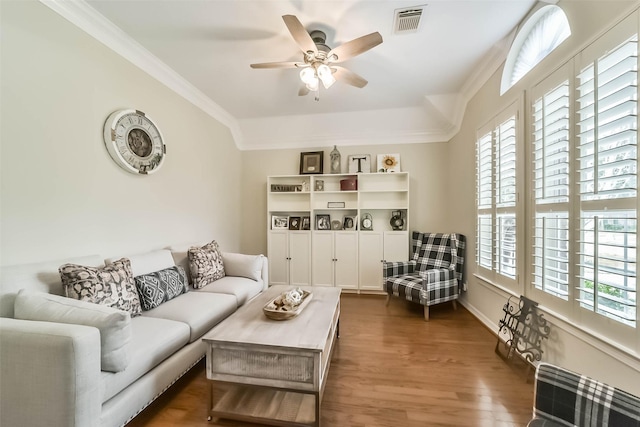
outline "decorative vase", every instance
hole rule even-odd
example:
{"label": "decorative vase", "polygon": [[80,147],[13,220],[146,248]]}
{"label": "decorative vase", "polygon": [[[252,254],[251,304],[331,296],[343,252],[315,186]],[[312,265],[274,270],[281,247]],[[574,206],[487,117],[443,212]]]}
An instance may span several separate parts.
{"label": "decorative vase", "polygon": [[330,170],[331,174],[337,174],[341,173],[341,155],[336,146],[335,147],[335,144],[333,149],[330,153]]}

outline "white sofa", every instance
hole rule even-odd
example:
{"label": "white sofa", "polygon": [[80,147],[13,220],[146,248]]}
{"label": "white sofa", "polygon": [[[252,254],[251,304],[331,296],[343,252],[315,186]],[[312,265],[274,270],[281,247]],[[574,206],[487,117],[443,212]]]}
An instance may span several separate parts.
{"label": "white sofa", "polygon": [[[40,293],[64,295],[58,269],[61,265],[68,262],[90,266],[103,266],[103,260],[96,256],[26,265],[3,267],[0,273],[0,425],[4,427],[31,426],[77,427],[90,426],[123,426],[205,356],[205,347],[200,338],[218,323],[268,287],[267,258],[261,255],[255,257],[223,253],[226,276],[200,289],[193,289],[189,284],[189,291],[148,311],[130,319],[131,332],[127,350],[130,356],[125,369],[119,372],[101,371],[101,333],[96,327],[74,324],[15,319],[14,306],[19,290],[25,288],[18,300],[26,295],[44,296]],[[134,277],[176,265],[182,265],[188,273],[187,247],[161,250],[129,257]],[[242,264],[247,260],[251,261],[253,267],[259,265],[256,279],[232,275],[250,268]]]}

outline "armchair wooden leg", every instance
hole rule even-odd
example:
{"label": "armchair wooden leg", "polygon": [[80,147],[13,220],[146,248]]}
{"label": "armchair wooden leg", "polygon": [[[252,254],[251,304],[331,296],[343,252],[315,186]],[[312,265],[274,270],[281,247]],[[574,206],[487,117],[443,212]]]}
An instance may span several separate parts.
{"label": "armchair wooden leg", "polygon": [[429,307],[425,305],[424,308],[424,320],[428,322],[429,320]]}
{"label": "armchair wooden leg", "polygon": [[390,298],[390,294],[387,294],[385,305],[386,306],[390,305],[389,304]]}
{"label": "armchair wooden leg", "polygon": [[452,300],[454,310],[457,310],[457,304],[456,300]]}

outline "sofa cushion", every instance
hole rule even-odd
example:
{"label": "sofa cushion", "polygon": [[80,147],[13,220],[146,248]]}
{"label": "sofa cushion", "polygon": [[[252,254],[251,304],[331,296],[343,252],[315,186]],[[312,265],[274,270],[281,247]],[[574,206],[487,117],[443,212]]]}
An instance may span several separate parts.
{"label": "sofa cushion", "polygon": [[193,288],[200,288],[209,284],[225,276],[224,266],[217,242],[213,241],[201,247],[193,247],[188,250],[188,254],[192,283]]}
{"label": "sofa cushion", "polygon": [[118,372],[126,368],[130,360],[131,320],[130,313],[109,307],[40,292],[21,290],[16,297],[15,304],[15,317],[19,319],[91,326],[97,328],[100,332],[101,370],[105,371]]}
{"label": "sofa cushion", "polygon": [[106,264],[111,264],[121,258],[128,258],[131,264],[131,270],[134,277],[169,268],[175,265],[171,252],[166,249],[162,249],[134,255],[128,255],[124,257],[105,259]]}
{"label": "sofa cushion", "polygon": [[101,257],[97,255],[70,258],[26,264],[3,266],[0,269],[0,317],[14,317],[14,304],[17,293],[20,289],[25,289],[35,291],[39,291],[57,295],[65,295],[58,269],[64,263],[73,263],[92,266],[99,267],[104,265]]}
{"label": "sofa cushion", "polygon": [[150,310],[158,306],[164,302],[168,301],[187,291],[188,281],[186,274],[183,268],[179,266],[173,266],[173,267],[150,273],[134,277],[143,310]]}
{"label": "sofa cushion", "polygon": [[226,276],[235,276],[248,278],[257,281],[261,279],[263,259],[263,255],[248,255],[236,253],[222,253],[225,273]]}
{"label": "sofa cushion", "polygon": [[139,297],[135,285],[129,260],[124,258],[102,268],[91,267],[74,264],[65,264],[59,267],[59,272],[67,297],[107,306],[130,312],[134,316],[140,314],[141,308]]}
{"label": "sofa cushion", "polygon": [[183,323],[162,319],[139,316],[131,320],[132,337],[130,345],[131,361],[125,370],[117,373],[103,372],[103,391],[102,402],[105,402],[169,357],[189,342],[189,326]]}
{"label": "sofa cushion", "polygon": [[242,277],[226,276],[225,277],[195,291],[197,293],[213,293],[233,295],[236,299],[237,306],[242,306],[249,300],[261,292],[263,289],[264,284],[262,280],[256,281]]}
{"label": "sofa cushion", "polygon": [[234,312],[237,308],[236,299],[233,295],[193,292],[188,292],[149,311],[143,312],[142,316],[165,319],[182,322],[188,325],[190,329],[190,342],[197,340],[219,322]]}

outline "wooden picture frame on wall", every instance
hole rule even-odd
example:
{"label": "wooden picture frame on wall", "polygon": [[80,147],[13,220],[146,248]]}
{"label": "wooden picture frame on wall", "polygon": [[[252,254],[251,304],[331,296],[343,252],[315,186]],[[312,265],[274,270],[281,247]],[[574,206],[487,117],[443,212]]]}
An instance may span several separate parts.
{"label": "wooden picture frame on wall", "polygon": [[324,151],[318,151],[316,152],[304,152],[300,154],[300,175],[309,174],[323,174],[323,165]]}

